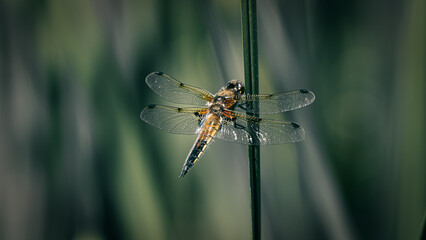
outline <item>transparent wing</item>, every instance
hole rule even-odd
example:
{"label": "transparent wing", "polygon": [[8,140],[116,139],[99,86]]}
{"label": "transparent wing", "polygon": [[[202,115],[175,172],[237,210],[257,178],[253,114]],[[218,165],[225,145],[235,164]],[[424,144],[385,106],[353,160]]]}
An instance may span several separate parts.
{"label": "transparent wing", "polygon": [[[302,127],[296,123],[268,119],[258,118],[234,112],[231,114],[237,119],[234,121],[228,121],[223,124],[221,130],[217,133],[216,137],[223,140],[228,141],[251,145],[266,145],[290,143],[303,141],[305,133]],[[249,122],[258,124],[258,131],[252,131],[258,139],[258,141],[254,140],[253,136],[250,132],[248,125]]]}
{"label": "transparent wing", "polygon": [[199,127],[199,116],[205,114],[206,110],[205,108],[179,108],[160,105],[150,105],[143,109],[140,115],[141,120],[146,122],[167,132],[175,134],[196,134]]}
{"label": "transparent wing", "polygon": [[259,103],[258,109],[254,109],[253,113],[257,111],[261,114],[272,114],[280,112],[290,111],[296,109],[306,106],[314,102],[315,98],[314,92],[305,89],[297,90],[279,93],[273,94],[267,94],[251,95],[247,94],[242,96],[239,105],[241,109],[246,110],[247,103],[252,102],[257,100]]}
{"label": "transparent wing", "polygon": [[196,87],[185,84],[164,73],[160,72],[153,72],[147,76],[146,81],[147,85],[155,92],[168,101],[183,104],[195,105],[204,106],[207,101],[212,101],[213,95],[207,91]]}

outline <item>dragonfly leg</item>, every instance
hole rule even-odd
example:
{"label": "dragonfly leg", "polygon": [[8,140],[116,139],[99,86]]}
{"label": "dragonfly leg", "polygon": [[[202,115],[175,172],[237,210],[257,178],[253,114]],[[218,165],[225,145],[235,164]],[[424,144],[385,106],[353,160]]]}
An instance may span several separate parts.
{"label": "dragonfly leg", "polygon": [[[242,129],[248,132],[249,130],[249,128],[240,124],[236,122],[236,118],[232,119],[232,120],[234,124],[234,127],[237,129]],[[254,124],[256,123],[255,121],[253,125],[252,123],[253,130],[258,131],[259,131],[259,124]]]}
{"label": "dragonfly leg", "polygon": [[201,127],[203,123],[203,119],[205,115],[197,115],[198,117],[198,125]]}
{"label": "dragonfly leg", "polygon": [[233,123],[234,123],[234,127],[237,129],[242,129],[248,132],[248,128],[236,122],[236,119],[232,119]]}
{"label": "dragonfly leg", "polygon": [[247,110],[246,103],[246,102],[242,103],[238,103],[238,107],[242,109],[243,110]]}
{"label": "dragonfly leg", "polygon": [[234,124],[234,127],[237,129],[241,129],[247,132],[250,137],[251,135],[251,143],[249,144],[258,145],[259,143],[259,141],[257,133],[259,132],[259,124],[252,124],[247,127],[240,124],[236,122],[236,118],[234,119],[232,119]]}

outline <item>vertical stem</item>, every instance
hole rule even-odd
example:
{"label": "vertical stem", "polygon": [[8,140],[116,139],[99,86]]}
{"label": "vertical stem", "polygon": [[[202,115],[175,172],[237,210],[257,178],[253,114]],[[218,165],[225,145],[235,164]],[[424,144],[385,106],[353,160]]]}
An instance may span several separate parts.
{"label": "vertical stem", "polygon": [[426,239],[426,211],[423,218],[422,225],[420,231],[420,238],[418,239]]}
{"label": "vertical stem", "polygon": [[[243,49],[244,63],[245,88],[248,94],[259,94],[258,73],[258,59],[257,36],[257,25],[256,0],[241,0],[242,20]],[[252,227],[252,240],[259,240],[261,236],[261,220],[260,175],[260,150],[259,145],[250,145],[248,149],[249,161],[250,189],[251,187],[251,205]],[[254,133],[258,128],[257,123],[249,123],[249,130],[253,138],[253,143],[258,143],[258,139]],[[248,103],[247,110],[259,109],[257,101],[252,103]],[[247,113],[251,115],[258,116],[258,113],[253,114]]]}

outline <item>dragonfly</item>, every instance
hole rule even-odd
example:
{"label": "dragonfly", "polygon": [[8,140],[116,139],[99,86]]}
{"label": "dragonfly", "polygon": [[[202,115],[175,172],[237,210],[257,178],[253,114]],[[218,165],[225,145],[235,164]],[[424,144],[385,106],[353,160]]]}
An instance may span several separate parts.
{"label": "dragonfly", "polygon": [[256,117],[257,114],[272,114],[294,110],[311,104],[315,99],[314,93],[306,89],[302,89],[272,94],[246,94],[244,84],[237,80],[231,80],[214,95],[206,90],[181,82],[163,72],[153,72],[146,77],[146,83],[152,90],[166,100],[177,104],[192,105],[192,107],[177,107],[152,104],[144,108],[140,114],[140,119],[151,125],[173,134],[198,135],[193,146],[190,150],[186,159],[179,177],[184,177],[188,172],[199,160],[214,138],[232,142],[249,145],[265,145],[291,143],[303,141],[305,137],[304,129],[298,123]]}

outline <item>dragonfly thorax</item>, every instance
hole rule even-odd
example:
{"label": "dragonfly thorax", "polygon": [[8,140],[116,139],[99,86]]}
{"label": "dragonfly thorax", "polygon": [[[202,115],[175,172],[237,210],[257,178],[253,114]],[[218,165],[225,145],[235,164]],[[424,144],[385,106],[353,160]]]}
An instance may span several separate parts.
{"label": "dragonfly thorax", "polygon": [[210,105],[209,106],[217,105],[220,106],[221,110],[226,109],[228,109],[233,110],[233,106],[237,103],[236,96],[236,94],[231,90],[222,90],[215,95]]}
{"label": "dragonfly thorax", "polygon": [[219,104],[214,104],[210,106],[209,109],[210,112],[213,113],[219,114],[220,113],[223,111],[223,106]]}

